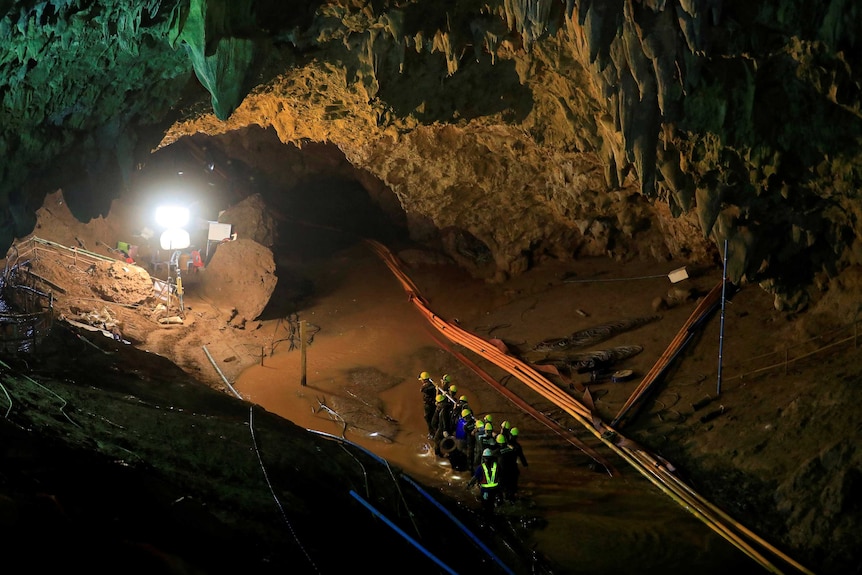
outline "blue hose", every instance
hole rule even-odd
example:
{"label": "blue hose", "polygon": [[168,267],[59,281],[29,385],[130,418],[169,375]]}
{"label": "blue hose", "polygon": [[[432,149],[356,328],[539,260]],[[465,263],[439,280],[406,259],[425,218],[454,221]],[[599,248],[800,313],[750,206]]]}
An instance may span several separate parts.
{"label": "blue hose", "polygon": [[[479,539],[460,521],[410,477],[402,473],[402,478],[412,485],[415,489],[445,514],[467,535],[475,542],[477,546],[481,549],[509,575],[516,574],[506,565]],[[308,429],[309,432],[353,446],[358,448],[383,464],[388,466],[388,461],[361,446],[343,438],[324,432]],[[431,555],[407,535],[381,515],[357,494],[352,491],[350,493],[400,533],[430,557],[436,561],[438,560]]]}
{"label": "blue hose", "polygon": [[346,444],[356,448],[362,451],[374,459],[388,467],[389,465],[388,461],[376,454],[360,445],[341,437],[328,433],[311,429],[306,429],[308,432],[327,438],[335,440],[343,444]]}
{"label": "blue hose", "polygon": [[350,495],[360,502],[374,514],[381,519],[394,530],[448,573],[452,575],[458,575],[458,573],[452,569],[431,553],[382,514],[353,490],[351,490]]}
{"label": "blue hose", "polygon": [[441,504],[429,494],[418,484],[414,480],[407,476],[402,474],[403,478],[414,486],[417,491],[423,495],[445,514],[466,534],[476,543],[478,547],[487,553],[504,571],[510,575],[515,575],[513,571],[506,565],[480,540],[461,522],[453,515]]}

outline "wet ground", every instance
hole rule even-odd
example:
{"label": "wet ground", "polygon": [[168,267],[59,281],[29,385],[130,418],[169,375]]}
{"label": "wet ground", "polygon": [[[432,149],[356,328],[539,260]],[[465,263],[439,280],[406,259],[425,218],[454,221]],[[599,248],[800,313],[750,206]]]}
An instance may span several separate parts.
{"label": "wet ground", "polygon": [[[320,295],[297,315],[318,329],[306,351],[306,386],[301,385],[301,350],[280,346],[260,364],[244,371],[234,386],[245,398],[304,427],[342,436],[380,455],[418,479],[477,508],[475,491],[467,489],[468,474],[453,472],[446,460],[435,457],[424,423],[417,374],[428,370],[436,380],[448,372],[477,414],[491,413],[496,422],[507,420],[519,428],[529,465],[521,474],[520,501],[499,510],[530,527],[536,550],[550,558],[560,573],[594,573],[627,572],[649,573],[690,572],[717,573],[750,565],[750,560],[643,479],[639,474],[607,453],[617,473],[613,478],[591,458],[513,404],[436,343],[438,335],[406,298],[404,290],[375,255],[360,244],[346,249],[314,271]],[[439,268],[431,277],[431,306],[469,310],[472,302],[477,310],[488,304],[486,286],[451,269]],[[573,426],[573,433],[595,448],[598,443],[584,431]],[[547,335],[565,327],[546,321]],[[461,323],[473,325],[478,318],[462,315]],[[534,310],[514,308],[519,316]]]}

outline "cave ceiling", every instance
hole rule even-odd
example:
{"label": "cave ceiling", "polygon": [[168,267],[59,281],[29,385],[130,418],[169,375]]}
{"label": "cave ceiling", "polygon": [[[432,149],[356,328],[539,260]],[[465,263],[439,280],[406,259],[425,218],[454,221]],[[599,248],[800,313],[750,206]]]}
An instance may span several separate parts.
{"label": "cave ceiling", "polygon": [[0,155],[0,244],[31,233],[44,194],[62,188],[74,213],[84,221],[104,213],[152,153],[194,138],[194,145],[242,157],[251,170],[274,170],[253,152],[261,146],[282,145],[308,177],[316,169],[354,179],[418,240],[432,231],[472,239],[499,277],[521,273],[539,259],[602,256],[720,264],[726,244],[728,276],[735,282],[755,282],[783,296],[787,306],[800,306],[812,289],[862,260],[860,239],[862,6],[851,0],[782,0],[761,3],[713,0],[488,0],[265,1],[243,0],[32,0],[0,2]]}

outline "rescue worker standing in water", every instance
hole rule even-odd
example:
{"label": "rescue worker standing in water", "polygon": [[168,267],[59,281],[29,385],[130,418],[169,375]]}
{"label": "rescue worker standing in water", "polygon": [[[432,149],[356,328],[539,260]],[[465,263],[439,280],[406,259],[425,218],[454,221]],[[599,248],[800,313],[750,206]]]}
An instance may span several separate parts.
{"label": "rescue worker standing in water", "polygon": [[473,435],[476,422],[471,410],[468,407],[461,410],[461,416],[457,422],[454,434],[457,449],[465,455],[468,467],[473,467],[474,463],[474,446]]}
{"label": "rescue worker standing in water", "polygon": [[475,470],[474,474],[468,484],[468,489],[478,483],[480,488],[480,492],[481,510],[486,513],[493,513],[499,494],[498,469],[498,463],[490,449],[485,449],[482,454],[481,463]]}
{"label": "rescue worker standing in water", "polygon": [[434,430],[432,424],[432,420],[436,405],[436,401],[437,389],[427,370],[419,374],[419,379],[421,383],[420,387],[420,391],[423,397],[424,417],[428,430],[429,437],[433,436]]}
{"label": "rescue worker standing in water", "polygon": [[436,396],[436,404],[431,423],[433,428],[432,437],[434,444],[435,453],[438,457],[442,457],[443,453],[440,449],[440,442],[449,435],[449,430],[451,426],[450,418],[451,414],[450,402],[444,394],[441,393]]}
{"label": "rescue worker standing in water", "polygon": [[[478,459],[480,460],[485,449],[490,449],[493,453],[496,448],[496,444],[495,435],[493,431],[493,425],[489,422],[484,423],[484,427],[481,422],[477,422],[477,429],[481,427],[483,428],[483,433],[477,433],[476,439],[475,452]],[[479,461],[475,461],[474,464],[479,466]]]}
{"label": "rescue worker standing in water", "polygon": [[528,463],[519,440],[519,431],[517,427],[513,427],[510,431],[510,435],[508,445],[511,449],[511,455],[506,456],[512,460],[510,466],[507,462],[507,486],[504,487],[504,495],[510,501],[514,501],[517,493],[520,474],[520,469],[519,465],[524,468],[528,467]]}

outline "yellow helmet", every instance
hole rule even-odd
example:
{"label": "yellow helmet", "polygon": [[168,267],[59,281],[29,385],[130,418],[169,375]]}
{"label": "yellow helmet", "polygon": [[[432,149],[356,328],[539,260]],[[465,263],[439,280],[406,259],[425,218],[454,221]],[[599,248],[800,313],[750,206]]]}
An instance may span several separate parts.
{"label": "yellow helmet", "polygon": [[455,394],[453,393],[457,393],[458,390],[456,386],[455,385],[451,385],[449,388],[449,392]]}
{"label": "yellow helmet", "polygon": [[451,376],[447,375],[449,374],[445,374],[442,376],[442,380],[444,383],[448,383],[451,382]]}
{"label": "yellow helmet", "polygon": [[509,421],[503,421],[501,425],[501,428],[505,430],[511,428],[511,425]]}
{"label": "yellow helmet", "polygon": [[503,434],[499,434],[496,438],[496,442],[499,444],[502,444],[506,443],[506,439],[504,435]]}
{"label": "yellow helmet", "polygon": [[487,422],[491,423],[493,420],[492,415],[490,414],[488,414],[484,416],[484,421]]}
{"label": "yellow helmet", "polygon": [[492,431],[493,429],[493,427],[491,423],[486,423],[484,427],[486,431]]}
{"label": "yellow helmet", "polygon": [[462,418],[463,417],[466,417],[472,413],[473,412],[469,409],[463,409],[461,413]]}
{"label": "yellow helmet", "polygon": [[418,379],[423,380],[425,380],[430,379],[430,375],[429,372],[425,371],[421,372],[418,378]]}
{"label": "yellow helmet", "polygon": [[444,401],[445,400],[445,396],[441,394],[438,394],[436,397],[436,402],[439,403]]}
{"label": "yellow helmet", "polygon": [[464,402],[466,403],[468,400],[468,398],[464,395],[463,395],[459,397],[459,401]]}

